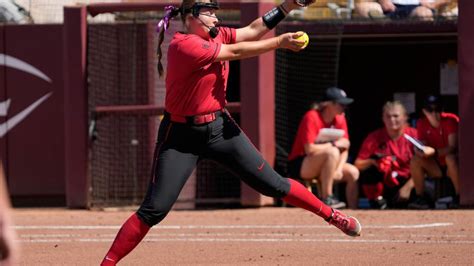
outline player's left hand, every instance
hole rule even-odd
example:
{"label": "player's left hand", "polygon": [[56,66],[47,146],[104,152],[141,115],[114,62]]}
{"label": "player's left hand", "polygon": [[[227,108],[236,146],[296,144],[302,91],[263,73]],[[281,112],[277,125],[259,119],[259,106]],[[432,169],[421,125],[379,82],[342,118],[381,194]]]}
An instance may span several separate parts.
{"label": "player's left hand", "polygon": [[301,36],[303,34],[295,32],[291,32],[289,33],[282,34],[278,36],[278,47],[281,48],[288,49],[297,52],[303,49],[305,48],[301,45],[301,40],[297,40],[297,38]]}

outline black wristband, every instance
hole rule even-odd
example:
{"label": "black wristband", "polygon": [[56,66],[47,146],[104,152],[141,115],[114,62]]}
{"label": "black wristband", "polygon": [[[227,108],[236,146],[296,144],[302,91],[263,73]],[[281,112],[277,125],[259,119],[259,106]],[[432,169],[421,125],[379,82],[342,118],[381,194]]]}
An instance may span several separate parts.
{"label": "black wristband", "polygon": [[272,29],[281,21],[286,17],[285,13],[280,6],[276,7],[275,7],[266,13],[262,16],[263,21],[267,27],[267,28],[271,30]]}

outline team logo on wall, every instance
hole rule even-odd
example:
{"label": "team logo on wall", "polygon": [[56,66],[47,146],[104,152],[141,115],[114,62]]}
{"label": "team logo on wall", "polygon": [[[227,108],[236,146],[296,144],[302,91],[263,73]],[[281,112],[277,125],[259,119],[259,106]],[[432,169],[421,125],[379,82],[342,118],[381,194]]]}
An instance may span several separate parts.
{"label": "team logo on wall", "polygon": [[[0,138],[4,137],[7,133],[17,125],[27,118],[34,110],[51,96],[53,92],[49,92],[38,99],[19,112],[15,115],[9,118],[4,122],[0,124]],[[37,77],[49,83],[52,82],[50,78],[42,72],[35,67],[28,63],[17,58],[4,54],[0,53],[0,66],[3,66],[16,69]],[[12,99],[7,99],[4,101],[0,102],[0,116],[8,116],[8,110],[12,102]]]}

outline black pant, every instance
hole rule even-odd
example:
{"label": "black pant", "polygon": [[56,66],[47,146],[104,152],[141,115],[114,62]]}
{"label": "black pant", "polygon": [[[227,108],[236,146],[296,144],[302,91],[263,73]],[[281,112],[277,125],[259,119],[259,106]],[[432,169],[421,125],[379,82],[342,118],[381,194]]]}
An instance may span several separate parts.
{"label": "black pant", "polygon": [[223,112],[215,121],[202,125],[195,125],[188,123],[181,123],[171,122],[166,115],[161,123],[155,153],[151,179],[145,199],[137,212],[142,221],[151,226],[160,222],[166,216],[177,199],[182,188],[200,159],[211,159],[225,166],[236,174],[247,184],[259,192],[267,196],[280,198],[288,194],[290,187],[290,183],[274,171],[227,112]]}

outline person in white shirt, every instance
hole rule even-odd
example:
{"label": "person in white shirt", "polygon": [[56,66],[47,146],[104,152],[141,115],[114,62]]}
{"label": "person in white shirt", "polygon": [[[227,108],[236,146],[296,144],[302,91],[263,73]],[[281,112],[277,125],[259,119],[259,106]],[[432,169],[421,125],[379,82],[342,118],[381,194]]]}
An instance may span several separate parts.
{"label": "person in white shirt", "polygon": [[448,5],[453,0],[378,0],[375,2],[360,2],[355,6],[356,13],[363,17],[369,18],[370,17],[374,18],[379,17],[387,17],[393,19],[420,18],[429,20],[433,18],[435,10],[437,10],[442,7]]}

